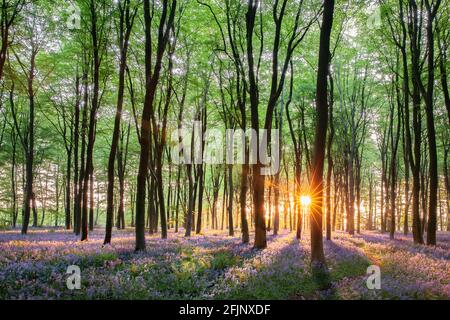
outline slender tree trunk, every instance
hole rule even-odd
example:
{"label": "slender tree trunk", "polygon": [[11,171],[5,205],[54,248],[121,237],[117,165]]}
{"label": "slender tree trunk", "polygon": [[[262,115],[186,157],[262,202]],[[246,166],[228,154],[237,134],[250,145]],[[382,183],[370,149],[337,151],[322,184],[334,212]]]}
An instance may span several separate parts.
{"label": "slender tree trunk", "polygon": [[90,175],[89,188],[89,231],[93,231],[94,229],[94,175],[92,174]]}
{"label": "slender tree trunk", "polygon": [[71,228],[71,175],[72,159],[72,155],[70,151],[67,155],[67,159],[66,178],[66,185],[65,206],[65,224],[66,230],[70,230]]}
{"label": "slender tree trunk", "polygon": [[17,146],[17,137],[16,132],[14,126],[11,130],[12,153],[11,166],[11,184],[12,206],[12,225],[15,230],[17,223],[18,212],[17,199],[17,187],[16,168]]}
{"label": "slender tree trunk", "polygon": [[360,155],[357,155],[356,160],[356,195],[357,215],[357,229],[356,227],[357,234],[361,234],[361,168]]}
{"label": "slender tree trunk", "polygon": [[318,65],[316,99],[317,116],[313,157],[312,163],[311,184],[311,190],[313,190],[311,212],[311,261],[313,268],[317,271],[326,269],[325,260],[323,249],[322,223],[323,211],[323,174],[325,153],[326,141],[326,135],[328,124],[328,100],[327,77],[329,72],[330,54],[330,38],[333,20],[334,0],[324,0],[324,7],[323,18],[320,35],[319,61]]}
{"label": "slender tree trunk", "polygon": [[145,99],[141,123],[140,142],[141,148],[138,173],[137,182],[136,207],[136,251],[142,251],[146,249],[145,240],[145,195],[146,179],[148,171],[150,143],[151,125],[151,119],[153,112],[153,104],[162,66],[162,60],[169,38],[169,31],[172,26],[176,9],[176,0],[171,1],[170,13],[168,10],[168,1],[164,0],[162,4],[162,11],[158,31],[158,40],[156,56],[154,68],[152,73],[152,40],[151,29],[152,21],[151,10],[149,1],[144,1],[145,44],[146,85]]}
{"label": "slender tree trunk", "polygon": [[327,197],[326,208],[326,238],[328,241],[331,240],[331,233],[332,229],[331,220],[331,197],[332,199],[331,190],[331,181],[333,172],[333,168],[332,147],[334,136],[333,110],[333,104],[334,100],[333,98],[334,90],[333,85],[334,87],[333,78],[329,72],[328,76],[330,84],[329,103],[329,129],[327,145],[327,172],[326,193]]}
{"label": "slender tree trunk", "polygon": [[423,244],[422,228],[420,218],[420,177],[421,155],[421,135],[422,131],[420,110],[421,108],[420,85],[420,52],[417,44],[421,41],[418,36],[418,30],[419,26],[418,17],[418,10],[416,1],[412,0],[409,3],[410,17],[411,23],[409,24],[409,28],[411,52],[411,64],[413,91],[412,95],[413,109],[413,122],[412,127],[414,131],[414,149],[413,153],[414,157],[410,157],[413,177],[413,202],[412,206],[413,218],[413,223],[412,228],[414,243]]}
{"label": "slender tree trunk", "polygon": [[82,205],[81,228],[81,241],[88,241],[89,225],[89,204],[88,206],[89,183],[94,170],[93,165],[93,157],[95,140],[97,112],[99,107],[100,75],[100,41],[98,31],[98,12],[93,0],[90,1],[90,12],[91,26],[90,33],[92,38],[93,58],[93,95],[91,103],[87,141],[86,160],[85,173],[83,183],[83,192],[82,196],[83,200]]}
{"label": "slender tree trunk", "polygon": [[435,66],[434,59],[434,27],[433,22],[434,20],[441,1],[437,0],[434,4],[430,4],[429,0],[424,0],[427,8],[427,21],[426,32],[428,52],[427,58],[428,62],[428,82],[425,94],[426,117],[429,158],[429,194],[427,236],[427,245],[436,245],[437,215],[437,201],[438,185],[439,181],[438,176],[438,163],[437,156],[436,133],[434,115],[434,84],[435,75],[434,70]]}
{"label": "slender tree trunk", "polygon": [[373,175],[372,170],[369,175],[369,212],[368,217],[367,230],[372,230],[373,228]]}
{"label": "slender tree trunk", "polygon": [[32,204],[33,222],[33,227],[38,227],[38,215],[36,201],[36,195],[33,191],[32,196]]}
{"label": "slender tree trunk", "polygon": [[176,196],[175,216],[175,233],[178,233],[179,225],[179,218],[180,200],[180,196],[181,184],[180,186],[181,178],[181,166],[178,166],[177,180],[176,189],[177,187]]}
{"label": "slender tree trunk", "polygon": [[[247,218],[247,199],[248,183],[248,179],[249,165],[246,159],[246,163],[242,167],[241,179],[240,202],[241,223],[242,235],[242,243],[249,243],[250,238],[249,237],[249,228]],[[216,211],[218,192],[214,192],[214,216],[216,213]],[[245,156],[248,160],[248,150],[246,147],[246,154]]]}
{"label": "slender tree trunk", "polygon": [[[120,55],[119,76],[118,95],[117,97],[116,112],[111,146],[108,163],[108,178],[107,195],[106,226],[104,244],[111,244],[113,217],[114,182],[115,164],[119,140],[122,112],[124,99],[125,83],[125,73],[127,65],[127,58],[130,36],[136,11],[130,15],[130,2],[126,1],[125,4],[119,3],[120,22],[119,27],[119,38]],[[123,216],[123,183],[120,187],[120,200],[118,216],[118,221],[121,222],[121,213]]]}
{"label": "slender tree trunk", "polygon": [[185,221],[185,234],[186,238],[191,236],[192,222],[192,218],[194,207],[194,186],[192,174],[193,166],[192,164],[188,164],[187,167],[187,172],[189,183],[188,182],[189,186],[188,194],[189,192],[188,201],[188,209]]}
{"label": "slender tree trunk", "polygon": [[450,232],[450,179],[448,159],[449,157],[450,147],[446,144],[444,151],[444,176],[446,189],[447,203],[447,226],[446,230]]}
{"label": "slender tree trunk", "polygon": [[395,216],[396,214],[396,201],[397,169],[397,154],[400,137],[401,125],[401,110],[400,93],[398,85],[399,80],[398,73],[395,81],[396,90],[397,110],[397,128],[394,134],[394,122],[393,120],[395,107],[394,106],[394,102],[392,102],[391,119],[390,123],[392,127],[390,131],[391,133],[391,145],[392,149],[391,156],[390,173],[391,175],[390,180],[391,184],[390,189],[390,202],[391,200],[390,211],[391,216],[390,223],[390,239],[393,240],[395,236],[396,226]]}
{"label": "slender tree trunk", "polygon": [[[31,210],[31,203],[34,198],[33,181],[34,158],[35,128],[35,94],[33,85],[34,83],[35,71],[35,60],[37,53],[36,49],[32,46],[32,51],[30,63],[30,70],[28,76],[28,90],[29,106],[28,129],[27,139],[25,151],[26,165],[26,181],[25,200],[24,217],[22,227],[22,234],[27,234]],[[36,210],[33,204],[34,222],[36,223],[37,217]]]}
{"label": "slender tree trunk", "polygon": [[[439,58],[440,77],[442,89],[444,97],[445,105],[447,110],[449,125],[450,123],[450,99],[448,87],[447,73],[447,69],[446,65],[447,61],[447,51],[448,49],[446,40],[441,40],[440,30],[438,27],[436,31],[437,35],[437,39],[439,51],[440,51]],[[448,31],[447,29],[443,31]],[[444,27],[445,29],[445,24]]]}
{"label": "slender tree trunk", "polygon": [[228,211],[228,218],[229,236],[234,236],[233,219],[233,169],[233,165],[228,165]]}
{"label": "slender tree trunk", "polygon": [[[127,164],[129,141],[131,126],[130,121],[127,126],[126,137],[124,137],[125,133],[122,131],[121,141],[119,151],[117,156],[118,166],[119,190],[119,206],[118,211],[119,225],[120,229],[125,229],[126,226],[125,221],[125,175]],[[124,139],[126,140],[124,143]]]}
{"label": "slender tree trunk", "polygon": [[[257,147],[255,151],[259,154],[261,138],[259,132],[259,95],[257,83],[257,78],[255,72],[255,66],[253,54],[253,36],[258,5],[255,1],[248,1],[248,10],[246,14],[246,31],[247,59],[249,79],[250,108],[251,110],[251,128],[256,131],[256,143]],[[267,247],[265,214],[264,203],[265,178],[262,174],[262,165],[258,156],[256,163],[252,166],[253,202],[253,207],[255,218],[255,242],[254,247],[258,249],[263,249]]]}
{"label": "slender tree trunk", "polygon": [[198,205],[198,214],[196,230],[196,234],[201,234],[202,222],[203,200],[204,186],[204,178],[205,180],[204,173],[204,166],[205,165],[201,164],[198,166],[199,176],[199,184]]}
{"label": "slender tree trunk", "polygon": [[354,165],[354,150],[350,150],[349,155],[350,153],[350,157],[348,163],[348,188],[349,196],[348,194],[349,199],[348,208],[348,231],[350,235],[354,235],[355,233],[354,213],[355,197],[355,182]]}

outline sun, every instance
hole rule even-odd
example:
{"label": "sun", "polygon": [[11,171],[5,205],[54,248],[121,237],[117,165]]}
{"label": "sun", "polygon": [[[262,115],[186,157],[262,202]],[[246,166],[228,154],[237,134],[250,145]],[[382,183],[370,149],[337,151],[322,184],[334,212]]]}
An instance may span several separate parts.
{"label": "sun", "polygon": [[300,198],[301,205],[304,207],[308,207],[310,206],[312,201],[310,196],[304,195],[303,194]]}

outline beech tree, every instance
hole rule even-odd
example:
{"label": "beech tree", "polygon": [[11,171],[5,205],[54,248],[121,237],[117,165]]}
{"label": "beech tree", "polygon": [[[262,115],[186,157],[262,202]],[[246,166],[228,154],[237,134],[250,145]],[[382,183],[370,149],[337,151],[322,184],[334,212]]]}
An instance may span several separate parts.
{"label": "beech tree", "polygon": [[[127,64],[127,58],[130,38],[134,22],[137,12],[137,6],[133,7],[130,0],[118,1],[119,21],[118,25],[119,37],[120,58],[119,73],[119,82],[118,89],[117,104],[112,141],[108,164],[108,184],[107,207],[107,220],[104,244],[108,244],[111,243],[111,238],[113,219],[113,207],[115,167],[115,162],[118,151],[120,129],[122,114],[125,89],[125,75]],[[122,185],[121,193],[123,196],[123,183]],[[118,169],[123,171],[123,168]]]}
{"label": "beech tree", "polygon": [[323,18],[320,36],[319,65],[317,75],[316,103],[317,105],[317,117],[314,147],[312,162],[311,184],[312,196],[311,229],[311,262],[314,269],[323,269],[325,265],[325,259],[323,249],[322,220],[323,212],[323,172],[328,121],[328,86],[327,81],[330,59],[330,36],[333,22],[334,4],[334,0],[324,0],[324,5]]}
{"label": "beech tree", "polygon": [[151,119],[154,112],[154,106],[153,104],[160,76],[163,56],[166,49],[175,16],[177,1],[175,0],[170,1],[165,0],[162,4],[162,8],[158,31],[158,40],[155,63],[153,67],[152,62],[152,57],[153,53],[152,46],[152,22],[153,18],[151,8],[149,1],[144,1],[144,10],[145,32],[146,45],[145,48],[146,82],[145,86],[146,90],[144,106],[142,116],[140,139],[141,150],[137,183],[136,206],[136,251],[145,250],[145,193],[146,179],[148,167],[150,146]]}

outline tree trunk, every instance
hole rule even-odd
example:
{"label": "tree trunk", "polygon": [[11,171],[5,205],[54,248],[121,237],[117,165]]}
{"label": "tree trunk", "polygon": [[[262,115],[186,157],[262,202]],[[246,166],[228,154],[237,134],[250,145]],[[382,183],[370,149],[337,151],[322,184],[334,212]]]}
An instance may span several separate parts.
{"label": "tree trunk", "polygon": [[93,231],[94,229],[94,175],[92,174],[90,175],[89,190],[89,231]]}
{"label": "tree trunk", "polygon": [[[247,201],[248,181],[248,177],[249,165],[246,159],[246,163],[242,167],[241,179],[240,202],[241,224],[242,238],[242,242],[245,244],[249,243],[249,228],[247,218]],[[215,217],[217,209],[216,208],[217,204],[218,192],[214,192],[214,208],[213,212]],[[248,159],[248,150],[246,147],[246,153],[245,157]]]}
{"label": "tree trunk", "polygon": [[437,208],[438,178],[438,162],[437,157],[436,134],[433,106],[434,102],[434,84],[435,75],[434,70],[435,66],[434,59],[434,34],[433,23],[441,1],[437,0],[435,4],[430,5],[429,0],[424,0],[427,8],[427,21],[426,32],[428,52],[427,58],[428,62],[428,82],[426,92],[424,92],[425,98],[426,114],[429,160],[429,197],[427,235],[427,245],[436,245],[437,215]]}
{"label": "tree trunk", "polygon": [[233,169],[233,165],[228,165],[228,209],[228,218],[229,236],[234,236],[233,219]]}
{"label": "tree trunk", "polygon": [[334,98],[333,100],[334,88],[333,78],[329,71],[328,77],[330,82],[329,103],[329,129],[327,145],[327,172],[326,193],[327,197],[326,198],[326,238],[329,242],[331,239],[331,233],[332,229],[331,220],[331,197],[332,199],[331,190],[331,181],[333,172],[333,168],[332,147],[334,136],[333,111],[333,106]]}
{"label": "tree trunk", "polygon": [[[258,4],[253,1],[248,1],[248,10],[246,14],[246,33],[247,59],[249,79],[249,87],[251,118],[251,128],[256,131],[256,135],[257,155],[259,153],[261,139],[259,132],[259,95],[257,83],[257,78],[255,72],[255,66],[253,54],[253,36],[255,24],[255,20],[258,7]],[[264,190],[265,178],[261,173],[262,165],[258,156],[256,163],[252,166],[253,202],[253,207],[255,219],[255,242],[254,247],[258,249],[263,249],[267,247],[266,232],[266,225],[264,207]]]}
{"label": "tree trunk", "polygon": [[[115,163],[119,139],[125,87],[125,74],[127,63],[127,56],[130,36],[136,11],[130,17],[130,2],[126,1],[124,8],[119,1],[119,11],[120,15],[119,34],[120,59],[119,72],[119,79],[118,92],[114,125],[112,141],[111,146],[108,163],[107,209],[106,212],[106,226],[104,244],[110,244],[112,235],[113,215],[114,183]],[[123,213],[123,183],[120,187],[120,200],[118,218],[119,224]]]}
{"label": "tree trunk", "polygon": [[204,183],[204,178],[205,180],[204,173],[204,166],[205,165],[202,164],[198,165],[199,177],[199,184],[198,205],[198,214],[196,230],[196,234],[200,234],[201,233],[202,223],[202,217],[203,203]]}
{"label": "tree trunk", "polygon": [[93,158],[96,129],[96,119],[99,106],[100,76],[100,41],[98,31],[98,12],[96,12],[96,5],[94,4],[94,0],[90,0],[90,11],[91,26],[90,33],[92,38],[93,60],[93,97],[92,97],[88,130],[85,173],[83,181],[82,205],[81,228],[81,241],[87,241],[89,230],[88,231],[89,207],[88,203],[89,185],[90,179],[93,174],[94,169],[93,164]]}
{"label": "tree trunk", "polygon": [[71,152],[67,154],[67,158],[66,179],[66,185],[65,206],[65,226],[66,230],[70,230],[71,228],[71,174],[72,160],[72,156]]}
{"label": "tree trunk", "polygon": [[413,203],[412,207],[413,219],[413,225],[412,227],[414,243],[423,244],[422,228],[420,218],[420,177],[421,155],[421,135],[422,131],[420,110],[421,108],[420,85],[420,52],[417,44],[421,41],[418,35],[419,22],[418,21],[418,10],[416,1],[411,0],[409,3],[411,13],[409,18],[411,22],[409,26],[411,53],[411,64],[413,91],[412,95],[413,109],[413,120],[412,127],[414,131],[414,151],[410,159],[413,178]]}
{"label": "tree trunk", "polygon": [[311,177],[312,202],[311,211],[311,261],[313,269],[320,272],[326,269],[324,252],[323,251],[322,225],[323,209],[323,176],[327,129],[328,125],[328,102],[327,77],[329,72],[330,54],[330,36],[333,22],[334,0],[324,0],[324,7],[323,18],[320,35],[319,61],[318,66],[317,78],[316,101],[317,115]]}
{"label": "tree trunk", "polygon": [[[34,129],[35,131],[35,94],[33,85],[35,74],[35,60],[37,53],[36,49],[32,46],[32,53],[30,63],[30,70],[28,76],[28,88],[29,108],[28,131],[25,153],[26,167],[26,180],[25,201],[24,216],[22,228],[22,234],[27,234],[31,210],[31,203],[34,198],[33,183],[34,148],[35,136]],[[35,217],[34,222],[37,223],[37,216],[35,207],[33,206],[34,210],[33,211]]]}
{"label": "tree trunk", "polygon": [[450,177],[448,165],[448,160],[450,149],[449,145],[446,145],[444,151],[444,176],[446,189],[447,203],[447,226],[446,230],[450,232]]}
{"label": "tree trunk", "polygon": [[152,20],[150,4],[148,1],[144,1],[145,44],[145,52],[146,88],[145,99],[141,122],[140,143],[141,148],[138,173],[137,182],[136,205],[136,251],[142,251],[146,249],[145,240],[145,197],[146,179],[148,171],[150,144],[151,125],[150,121],[153,113],[153,104],[162,66],[162,60],[165,49],[169,39],[169,32],[174,19],[176,8],[176,0],[171,0],[172,4],[168,15],[168,0],[163,1],[161,17],[158,32],[158,40],[156,56],[154,68],[152,73],[152,41],[151,28]]}
{"label": "tree trunk", "polygon": [[16,179],[17,179],[16,171],[17,143],[17,137],[16,132],[14,126],[11,130],[12,151],[11,172],[11,183],[12,205],[12,225],[15,230],[17,223],[18,212],[17,199],[17,186],[16,188],[17,183]]}

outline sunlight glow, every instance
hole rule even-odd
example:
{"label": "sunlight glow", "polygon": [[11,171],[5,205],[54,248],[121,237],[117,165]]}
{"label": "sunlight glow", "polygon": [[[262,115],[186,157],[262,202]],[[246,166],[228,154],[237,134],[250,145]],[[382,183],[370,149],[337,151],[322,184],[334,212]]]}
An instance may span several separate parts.
{"label": "sunlight glow", "polygon": [[310,206],[312,201],[310,196],[304,195],[303,194],[300,198],[301,205],[304,207],[308,207]]}

